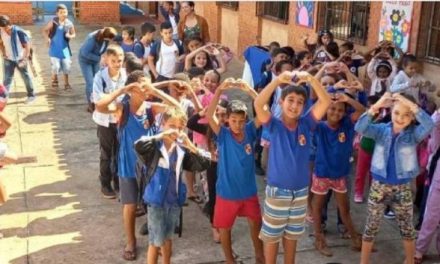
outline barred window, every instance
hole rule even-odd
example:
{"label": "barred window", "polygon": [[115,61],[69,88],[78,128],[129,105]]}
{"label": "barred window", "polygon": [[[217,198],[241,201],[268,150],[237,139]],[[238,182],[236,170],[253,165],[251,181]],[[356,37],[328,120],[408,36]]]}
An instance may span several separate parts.
{"label": "barred window", "polygon": [[218,1],[216,2],[218,6],[224,7],[229,9],[236,10],[234,11],[238,10],[239,4],[239,2],[237,1]]}
{"label": "barred window", "polygon": [[419,28],[420,29],[417,36],[418,41],[417,42],[416,54],[418,58],[429,63],[438,64],[440,65],[440,12],[436,11],[440,8],[440,2],[423,2],[422,5],[421,16]]}
{"label": "barred window", "polygon": [[336,39],[347,40],[363,45],[366,43],[368,30],[368,23],[370,6],[370,2],[327,2],[320,5],[320,17],[325,19],[320,21],[320,25],[325,28],[330,30],[334,35]]}
{"label": "barred window", "polygon": [[288,23],[289,15],[289,2],[283,1],[284,2],[279,1],[281,2],[258,2],[257,5],[257,16],[259,16],[280,22],[286,24]]}

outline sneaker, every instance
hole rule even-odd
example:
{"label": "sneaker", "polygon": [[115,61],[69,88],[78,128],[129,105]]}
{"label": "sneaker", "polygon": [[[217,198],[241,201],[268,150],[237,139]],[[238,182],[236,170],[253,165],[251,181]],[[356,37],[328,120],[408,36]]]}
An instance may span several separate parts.
{"label": "sneaker", "polygon": [[395,219],[395,217],[396,217],[394,212],[392,210],[388,210],[390,211],[384,213],[384,217],[387,219]]}
{"label": "sneaker", "polygon": [[354,198],[354,202],[357,203],[363,203],[363,195],[357,194],[355,194]]}
{"label": "sneaker", "polygon": [[35,101],[36,99],[36,97],[35,96],[31,96],[27,98],[24,103],[27,104],[29,104]]}
{"label": "sneaker", "polygon": [[101,189],[102,195],[103,193],[104,198],[110,199],[114,199],[116,198],[116,194],[114,190],[110,187],[102,187]]}

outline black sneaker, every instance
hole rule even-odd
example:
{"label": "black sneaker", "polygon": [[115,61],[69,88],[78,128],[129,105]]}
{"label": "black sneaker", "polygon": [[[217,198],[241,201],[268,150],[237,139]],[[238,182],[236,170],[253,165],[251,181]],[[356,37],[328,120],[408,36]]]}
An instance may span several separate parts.
{"label": "black sneaker", "polygon": [[102,195],[103,193],[104,198],[110,199],[114,199],[116,198],[116,194],[114,190],[110,187],[102,187],[101,189]]}
{"label": "black sneaker", "polygon": [[145,222],[141,227],[139,231],[140,236],[141,235],[145,235],[144,236],[149,234],[148,227],[148,222]]}

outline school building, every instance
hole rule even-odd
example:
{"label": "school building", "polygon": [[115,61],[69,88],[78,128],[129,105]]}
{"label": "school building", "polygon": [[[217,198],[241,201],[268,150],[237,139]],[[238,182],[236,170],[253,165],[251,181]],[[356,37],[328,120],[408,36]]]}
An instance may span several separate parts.
{"label": "school building", "polygon": [[228,46],[237,54],[241,55],[248,45],[267,45],[273,41],[277,41],[283,46],[290,45],[296,50],[303,50],[304,46],[301,37],[306,34],[311,35],[311,41],[316,40],[316,35],[319,30],[325,28],[330,29],[338,42],[349,40],[355,43],[357,49],[365,52],[373,47],[382,39],[392,40],[406,51],[414,54],[422,60],[423,75],[440,89],[440,11],[440,2],[391,1],[377,2],[326,2],[293,1],[289,2],[202,2],[196,2],[196,13],[206,18],[209,25],[211,38]]}

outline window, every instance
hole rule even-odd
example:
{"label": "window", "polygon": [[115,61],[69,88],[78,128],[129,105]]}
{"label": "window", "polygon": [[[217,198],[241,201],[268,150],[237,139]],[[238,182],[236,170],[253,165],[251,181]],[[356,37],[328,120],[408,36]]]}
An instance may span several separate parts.
{"label": "window", "polygon": [[229,9],[236,10],[234,11],[238,10],[239,2],[235,1],[218,1],[216,2],[218,6],[224,7]]}
{"label": "window", "polygon": [[438,47],[440,44],[440,13],[437,11],[440,7],[440,2],[423,2],[422,7],[420,20],[419,31],[417,37],[417,43],[416,54],[418,58],[429,63],[440,64],[440,50]]}
{"label": "window", "polygon": [[288,23],[289,16],[289,2],[258,2],[257,5],[257,15],[260,16],[286,24]]}
{"label": "window", "polygon": [[320,17],[325,19],[320,21],[320,25],[324,28],[329,29],[334,35],[336,39],[349,40],[355,43],[364,45],[367,39],[370,2],[325,2],[320,5]]}

